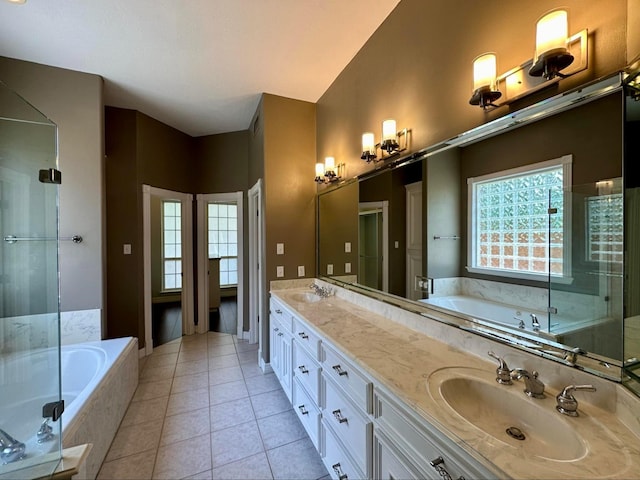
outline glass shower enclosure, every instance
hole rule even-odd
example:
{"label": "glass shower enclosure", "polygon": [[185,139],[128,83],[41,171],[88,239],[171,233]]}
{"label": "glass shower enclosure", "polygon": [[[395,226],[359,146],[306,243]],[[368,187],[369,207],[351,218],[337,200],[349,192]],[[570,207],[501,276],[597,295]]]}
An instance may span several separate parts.
{"label": "glass shower enclosure", "polygon": [[61,401],[58,251],[58,186],[59,180],[57,142],[57,125],[0,81],[0,478],[33,478],[51,475],[61,459],[61,427],[59,417],[63,409]]}

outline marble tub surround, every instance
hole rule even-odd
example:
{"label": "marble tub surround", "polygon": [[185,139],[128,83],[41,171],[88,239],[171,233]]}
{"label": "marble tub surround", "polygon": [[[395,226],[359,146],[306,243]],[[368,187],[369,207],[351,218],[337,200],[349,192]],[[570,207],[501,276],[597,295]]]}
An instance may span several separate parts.
{"label": "marble tub surround", "polygon": [[[430,296],[435,297],[458,295],[470,296],[490,301],[532,310],[546,311],[549,303],[549,290],[545,288],[526,286],[501,282],[462,277],[434,279],[434,293]],[[606,304],[599,296],[568,292],[555,292],[551,293],[554,305],[558,310],[558,315],[564,318],[576,320],[589,320],[607,317]]]}
{"label": "marble tub surround", "polygon": [[[273,290],[272,294],[288,305],[330,342],[336,346],[374,380],[395,395],[500,478],[640,478],[640,442],[632,411],[637,411],[639,402],[629,395],[618,395],[620,385],[492,341],[457,328],[398,308],[316,279],[317,284],[333,287],[334,295],[314,303],[297,301],[301,289]],[[587,454],[576,461],[559,461],[543,458],[527,450],[490,437],[444,407],[428,393],[427,383],[430,375],[439,370],[450,367],[479,368],[491,375],[498,365],[486,355],[489,349],[504,357],[510,368],[520,367],[541,372],[539,378],[546,384],[548,408],[554,409],[556,394],[565,386],[571,384],[594,384],[599,391],[592,393],[577,392],[581,415],[575,419],[558,414],[558,422],[571,422],[586,444]],[[432,317],[446,319],[447,315],[434,311]],[[516,382],[512,387],[522,389],[522,382]]]}

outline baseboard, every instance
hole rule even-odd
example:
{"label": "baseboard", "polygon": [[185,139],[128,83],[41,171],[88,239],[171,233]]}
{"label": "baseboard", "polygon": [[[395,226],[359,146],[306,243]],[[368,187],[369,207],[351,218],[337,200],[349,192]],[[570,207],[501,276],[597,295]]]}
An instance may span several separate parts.
{"label": "baseboard", "polygon": [[272,373],[274,371],[273,370],[270,364],[265,362],[264,361],[261,354],[261,349],[259,352],[259,366],[264,374]]}

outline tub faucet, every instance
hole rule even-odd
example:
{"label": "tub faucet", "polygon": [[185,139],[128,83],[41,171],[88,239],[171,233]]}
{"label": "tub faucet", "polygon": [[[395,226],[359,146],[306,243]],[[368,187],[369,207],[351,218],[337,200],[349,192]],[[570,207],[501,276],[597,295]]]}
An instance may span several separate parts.
{"label": "tub faucet", "polygon": [[532,328],[534,332],[539,332],[541,326],[536,315],[533,313],[530,314],[530,315],[532,322]]}
{"label": "tub faucet", "polygon": [[0,429],[0,460],[4,465],[21,459],[25,457],[25,444],[15,439],[4,430]]}
{"label": "tub faucet", "polygon": [[545,398],[544,391],[545,385],[538,378],[538,372],[536,371],[528,372],[526,369],[519,368],[511,370],[510,375],[512,379],[517,380],[524,378],[525,386],[524,393],[529,396],[535,398]]}
{"label": "tub faucet", "polygon": [[49,424],[50,418],[46,418],[42,423],[36,435],[38,443],[43,443],[49,441],[54,438],[53,429]]}

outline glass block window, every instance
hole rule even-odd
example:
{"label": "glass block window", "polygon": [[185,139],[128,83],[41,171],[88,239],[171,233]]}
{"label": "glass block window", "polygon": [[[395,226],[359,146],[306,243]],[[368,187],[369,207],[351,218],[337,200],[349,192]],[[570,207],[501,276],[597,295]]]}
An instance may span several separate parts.
{"label": "glass block window", "polygon": [[587,260],[591,261],[622,265],[623,261],[623,240],[624,236],[623,209],[623,197],[620,193],[585,198],[586,204],[587,228]]}
{"label": "glass block window", "polygon": [[162,241],[163,263],[163,291],[173,291],[180,290],[182,286],[182,265],[181,258],[182,254],[181,235],[181,203],[177,201],[162,201]]}
{"label": "glass block window", "polygon": [[238,263],[237,214],[237,205],[234,203],[208,203],[208,252],[209,258],[220,258],[220,287],[237,286],[238,276],[237,268]]}
{"label": "glass block window", "polygon": [[[540,278],[549,275],[561,276],[567,271],[565,246],[567,242],[564,227],[566,220],[563,191],[569,185],[571,156],[525,167],[469,179],[470,221],[470,260],[469,271],[522,278]],[[556,212],[549,215],[550,205]]]}

